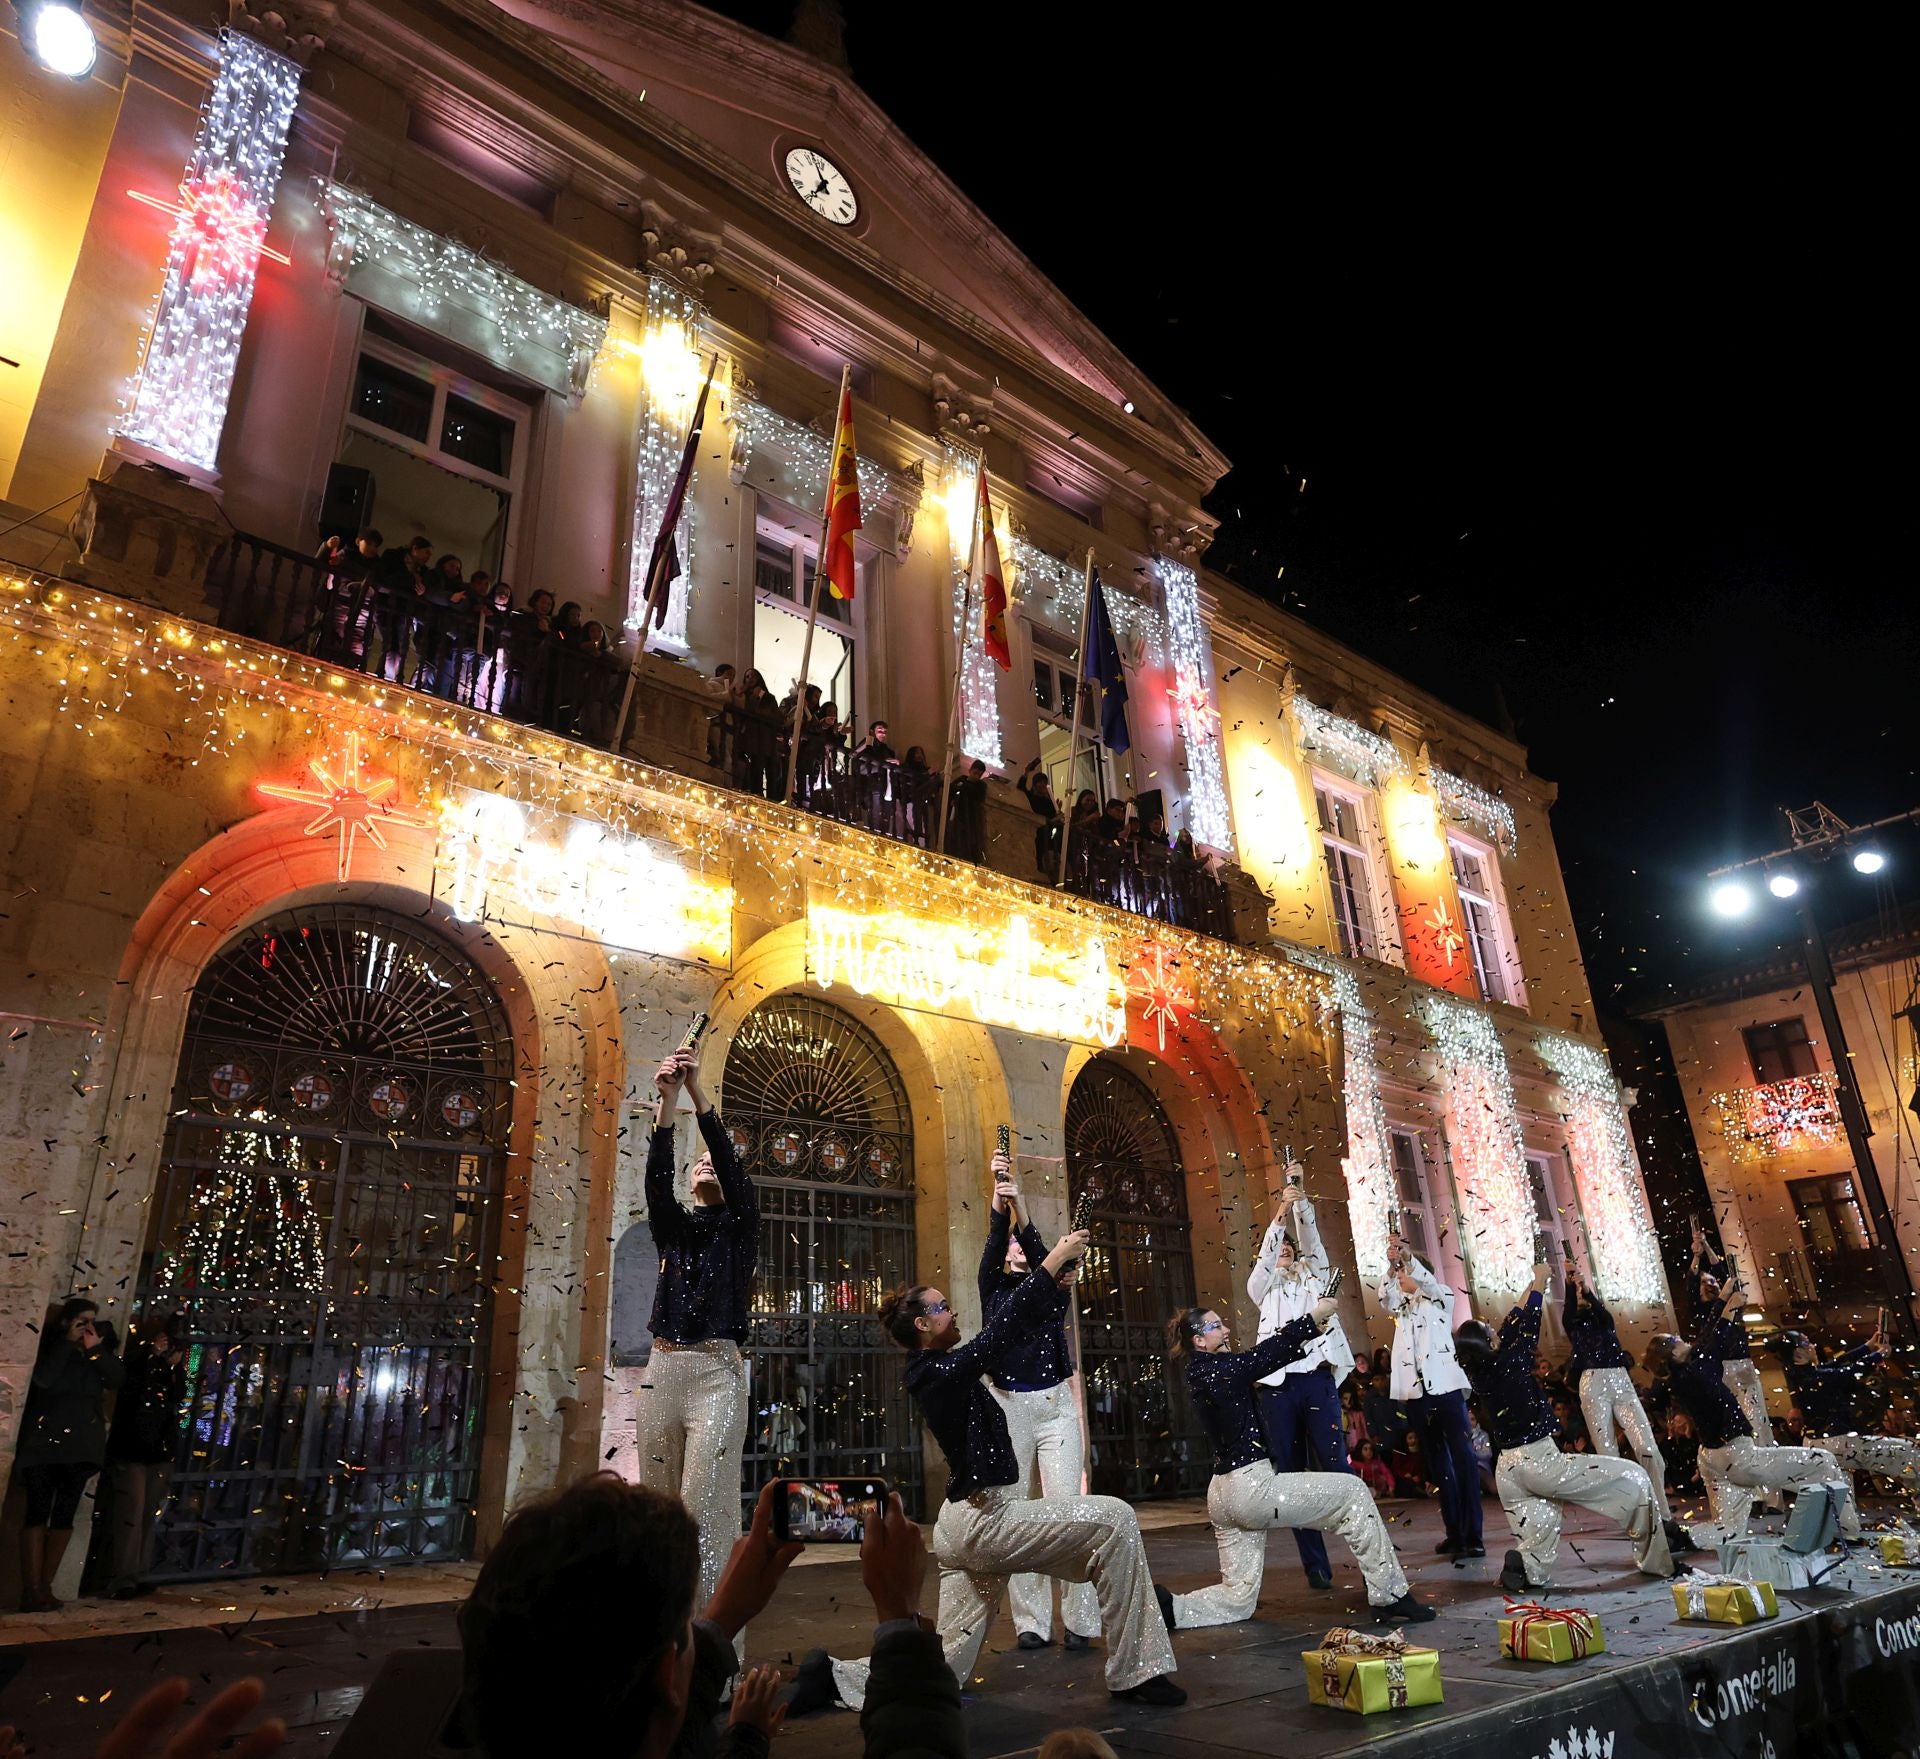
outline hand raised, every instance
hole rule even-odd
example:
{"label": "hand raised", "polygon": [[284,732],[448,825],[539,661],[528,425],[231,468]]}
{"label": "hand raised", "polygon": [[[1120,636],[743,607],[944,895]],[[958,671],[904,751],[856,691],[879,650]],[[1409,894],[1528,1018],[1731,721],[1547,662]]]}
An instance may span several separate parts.
{"label": "hand raised", "polygon": [[867,1523],[860,1551],[862,1579],[873,1602],[878,1624],[904,1618],[917,1619],[928,1559],[920,1529],[905,1517],[900,1495],[894,1491],[881,1515]]}
{"label": "hand raised", "polygon": [[788,1568],[805,1548],[798,1542],[780,1543],[773,1531],[773,1505],[776,1481],[770,1481],[760,1492],[749,1531],[736,1541],[704,1614],[730,1641],[764,1610]]}

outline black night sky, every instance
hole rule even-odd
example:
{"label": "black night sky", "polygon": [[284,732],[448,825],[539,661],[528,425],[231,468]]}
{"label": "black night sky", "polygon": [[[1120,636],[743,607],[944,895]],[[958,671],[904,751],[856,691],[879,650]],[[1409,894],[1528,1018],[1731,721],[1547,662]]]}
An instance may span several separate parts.
{"label": "black night sky", "polygon": [[[848,52],[861,85],[1236,462],[1209,505],[1223,523],[1209,562],[1472,714],[1514,728],[1561,793],[1555,828],[1598,1001],[1630,1006],[1729,960],[1736,943],[1700,906],[1706,869],[1783,843],[1776,807],[1820,798],[1855,823],[1918,805],[1920,615],[1906,543],[1914,472],[1901,176],[1913,143],[1864,45],[1762,33],[1682,40],[1669,19],[1526,20],[1515,29],[1372,14],[1339,36],[1315,13],[1174,10],[1137,35],[1122,14],[1036,7],[927,21],[881,0],[848,0]],[[1825,908],[1833,922],[1871,913],[1874,887],[1836,871]],[[778,31],[791,4],[721,8]],[[1747,942],[1766,945],[1793,925],[1770,908]]]}

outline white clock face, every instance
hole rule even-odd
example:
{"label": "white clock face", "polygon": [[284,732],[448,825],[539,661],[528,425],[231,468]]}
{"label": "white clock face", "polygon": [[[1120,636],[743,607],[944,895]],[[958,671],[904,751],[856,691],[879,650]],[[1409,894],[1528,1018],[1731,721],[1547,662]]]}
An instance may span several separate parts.
{"label": "white clock face", "polygon": [[804,202],[822,217],[837,225],[851,225],[858,215],[858,203],[852,186],[842,172],[818,151],[809,147],[797,147],[788,151],[785,158],[785,169],[792,187]]}

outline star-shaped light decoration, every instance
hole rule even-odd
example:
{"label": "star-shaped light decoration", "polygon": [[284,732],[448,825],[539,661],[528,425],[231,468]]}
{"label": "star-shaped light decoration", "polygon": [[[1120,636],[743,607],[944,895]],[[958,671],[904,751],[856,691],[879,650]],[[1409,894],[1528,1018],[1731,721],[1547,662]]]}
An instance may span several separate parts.
{"label": "star-shaped light decoration", "polygon": [[1128,975],[1127,987],[1130,994],[1141,1000],[1144,1020],[1157,1027],[1158,1049],[1164,1055],[1168,1025],[1172,1024],[1177,1031],[1181,1009],[1191,1010],[1195,999],[1192,991],[1181,983],[1177,969],[1169,969],[1167,949],[1160,942],[1145,944]]}
{"label": "star-shaped light decoration", "polygon": [[338,837],[338,879],[348,880],[357,839],[363,835],[378,849],[386,850],[381,824],[418,825],[421,821],[384,803],[396,784],[393,776],[368,774],[364,765],[359,731],[349,732],[340,756],[311,757],[307,764],[314,786],[306,789],[278,783],[256,782],[257,791],[268,797],[320,808],[315,817],[303,828],[303,835],[314,836],[333,831]]}
{"label": "star-shaped light decoration", "polygon": [[1182,665],[1177,668],[1175,680],[1168,692],[1169,700],[1180,714],[1193,735],[1203,737],[1217,727],[1220,715],[1212,702],[1205,684],[1190,666]]}
{"label": "star-shaped light decoration", "polygon": [[1426,926],[1433,930],[1437,946],[1444,954],[1449,970],[1454,965],[1456,954],[1464,950],[1466,943],[1464,933],[1451,915],[1446,899],[1437,900],[1433,913],[1425,921]]}

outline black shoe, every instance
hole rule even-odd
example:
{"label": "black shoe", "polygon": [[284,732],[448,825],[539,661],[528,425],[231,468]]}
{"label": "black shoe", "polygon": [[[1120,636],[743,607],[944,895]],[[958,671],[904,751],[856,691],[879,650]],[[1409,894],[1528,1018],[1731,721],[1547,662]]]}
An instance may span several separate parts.
{"label": "black shoe", "polygon": [[1460,1558],[1485,1558],[1487,1554],[1486,1547],[1481,1543],[1476,1542],[1462,1547],[1459,1553]]}
{"label": "black shoe", "polygon": [[1066,1629],[1063,1636],[1063,1647],[1070,1652],[1088,1651],[1093,1640],[1089,1637]]}
{"label": "black shoe", "polygon": [[1310,1589],[1323,1591],[1332,1589],[1332,1579],[1330,1575],[1322,1572],[1308,1572],[1306,1578],[1307,1584]]}
{"label": "black shoe", "polygon": [[1017,1647],[1024,1651],[1038,1650],[1051,1646],[1051,1639],[1032,1631],[1020,1631],[1017,1636]]}
{"label": "black shoe", "polygon": [[1157,1603],[1167,1631],[1172,1634],[1176,1627],[1174,1597],[1162,1584],[1154,1583],[1153,1588]]}
{"label": "black shoe", "polygon": [[1451,1537],[1446,1537],[1434,1547],[1435,1555],[1447,1556],[1456,1554],[1462,1550],[1462,1546],[1459,1541]]}
{"label": "black shoe", "polygon": [[1676,1520],[1669,1518],[1663,1524],[1670,1551],[1676,1555],[1701,1552],[1702,1548],[1695,1543],[1689,1530]]}
{"label": "black shoe", "polygon": [[1109,1693],[1112,1699],[1135,1702],[1155,1707],[1179,1707],[1187,1702],[1187,1693],[1167,1675],[1159,1675],[1151,1678],[1134,1687]]}
{"label": "black shoe", "polygon": [[800,1663],[786,1697],[786,1710],[789,1718],[811,1715],[839,1703],[827,1650],[816,1648],[808,1652]]}
{"label": "black shoe", "polygon": [[1431,1621],[1437,1617],[1437,1609],[1417,1601],[1410,1590],[1391,1604],[1374,1608],[1373,1615],[1376,1623],[1419,1623]]}
{"label": "black shoe", "polygon": [[1540,1595],[1546,1592],[1546,1588],[1536,1588],[1528,1583],[1521,1554],[1516,1550],[1508,1550],[1506,1554],[1499,1580],[1503,1589],[1512,1594],[1525,1594]]}

